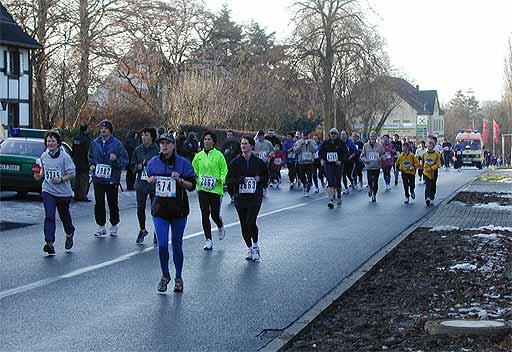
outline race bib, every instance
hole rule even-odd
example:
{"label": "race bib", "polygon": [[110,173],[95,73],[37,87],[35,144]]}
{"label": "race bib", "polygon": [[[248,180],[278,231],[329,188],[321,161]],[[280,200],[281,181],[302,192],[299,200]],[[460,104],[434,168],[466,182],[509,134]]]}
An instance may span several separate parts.
{"label": "race bib", "polygon": [[402,163],[403,167],[408,168],[412,167],[411,166],[411,162],[409,161],[405,161]]}
{"label": "race bib", "polygon": [[443,147],[444,151],[448,151],[451,149],[448,147],[444,147],[444,149]]}
{"label": "race bib", "polygon": [[257,184],[256,179],[255,177],[245,177],[244,183],[239,186],[239,193],[242,194],[252,194],[256,193]]}
{"label": "race bib", "polygon": [[111,165],[105,164],[97,164],[96,167],[95,172],[95,176],[99,178],[110,179],[111,177],[112,172],[112,168]]}
{"label": "race bib", "polygon": [[44,171],[45,175],[45,179],[49,180],[56,177],[61,177],[61,173],[59,169],[57,168],[45,168]]}
{"label": "race bib", "polygon": [[386,155],[386,159],[391,159],[392,156],[390,152],[386,152],[385,157]]}
{"label": "race bib", "polygon": [[200,185],[201,189],[206,190],[212,190],[215,188],[217,181],[215,177],[205,176],[201,176],[200,179]]}
{"label": "race bib", "polygon": [[147,171],[146,167],[143,167],[141,175],[140,180],[145,181],[147,181],[148,178]]}
{"label": "race bib", "polygon": [[459,151],[456,151],[457,156],[458,155],[462,155],[462,151],[461,150],[457,150]]}
{"label": "race bib", "polygon": [[172,197],[176,197],[176,181],[175,179],[171,177],[157,176],[156,179],[156,185],[155,192],[156,196],[161,197],[167,198]]}
{"label": "race bib", "polygon": [[327,160],[329,162],[337,162],[338,160],[338,153],[336,152],[327,152],[327,156],[326,154]]}
{"label": "race bib", "polygon": [[311,152],[302,152],[301,156],[303,161],[312,161],[313,159],[313,153]]}
{"label": "race bib", "polygon": [[277,167],[278,166],[282,165],[282,159],[280,158],[276,158],[274,159],[274,163]]}
{"label": "race bib", "polygon": [[435,161],[433,161],[435,160],[431,158],[427,158],[426,160],[425,158],[425,163],[429,165],[433,165]]}
{"label": "race bib", "polygon": [[314,154],[314,158],[317,159],[319,158],[319,153],[317,150]]}
{"label": "race bib", "polygon": [[268,153],[265,151],[260,151],[262,152],[258,152],[258,157],[261,159],[265,161],[267,157]]}
{"label": "race bib", "polygon": [[370,161],[375,161],[379,160],[379,153],[377,152],[369,152],[368,155],[367,159]]}

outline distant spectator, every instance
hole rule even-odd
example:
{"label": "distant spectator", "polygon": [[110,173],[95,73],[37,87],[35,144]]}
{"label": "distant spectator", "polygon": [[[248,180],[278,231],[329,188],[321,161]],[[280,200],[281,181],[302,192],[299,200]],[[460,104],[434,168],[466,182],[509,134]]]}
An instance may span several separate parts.
{"label": "distant spectator", "polygon": [[87,133],[88,125],[84,123],[80,125],[80,132],[73,141],[72,159],[76,167],[74,200],[82,202],[91,202],[87,197],[89,189],[89,165],[88,154],[90,146],[90,138]]}
{"label": "distant spectator", "polygon": [[267,134],[264,138],[272,143],[273,146],[278,145],[280,145],[279,146],[281,150],[282,144],[282,143],[278,137],[273,129],[269,129]]}
{"label": "distant spectator", "polygon": [[[135,138],[135,131],[130,131],[125,141],[124,146],[128,154],[128,160],[131,160],[133,156],[134,151],[138,144]],[[135,190],[134,186],[135,182],[135,174],[131,168],[127,168],[126,181],[127,190]]]}

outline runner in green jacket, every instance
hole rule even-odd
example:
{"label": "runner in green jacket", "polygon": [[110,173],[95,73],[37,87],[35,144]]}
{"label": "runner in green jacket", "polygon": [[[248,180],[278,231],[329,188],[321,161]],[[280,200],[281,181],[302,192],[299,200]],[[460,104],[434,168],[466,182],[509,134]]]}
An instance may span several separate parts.
{"label": "runner in green jacket", "polygon": [[223,190],[228,170],[226,162],[223,154],[215,148],[216,140],[216,136],[213,132],[207,131],[203,134],[203,139],[204,149],[195,156],[192,163],[197,179],[197,187],[199,203],[202,217],[202,224],[206,241],[204,246],[204,250],[213,250],[213,245],[211,232],[210,215],[212,219],[218,227],[218,237],[221,241],[225,236],[225,232],[220,214],[221,201],[224,192]]}

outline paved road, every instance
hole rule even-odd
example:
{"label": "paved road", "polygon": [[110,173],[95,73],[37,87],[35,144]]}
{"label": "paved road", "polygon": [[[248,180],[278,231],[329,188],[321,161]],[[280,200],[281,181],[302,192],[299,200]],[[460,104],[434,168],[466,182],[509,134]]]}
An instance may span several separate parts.
{"label": "paved road", "polygon": [[[259,335],[266,329],[282,329],[291,323],[374,253],[412,223],[430,211],[420,199],[415,204],[403,205],[402,189],[400,184],[389,192],[381,192],[375,204],[370,203],[364,191],[345,196],[343,207],[333,210],[327,209],[325,194],[315,195],[305,200],[300,192],[291,192],[286,189],[272,190],[264,202],[259,221],[262,259],[259,263],[244,261],[245,251],[233,206],[225,202],[222,211],[225,222],[228,226],[226,240],[215,242],[213,252],[202,251],[203,241],[196,197],[191,196],[192,210],[186,230],[184,279],[185,293],[157,295],[156,288],[160,275],[157,253],[149,243],[139,247],[134,243],[137,230],[135,208],[127,207],[121,211],[120,238],[96,239],[92,237],[95,227],[93,219],[86,210],[76,218],[76,245],[71,253],[64,252],[62,229],[57,230],[56,257],[43,256],[41,225],[0,232],[2,252],[0,270],[1,351],[44,350],[114,350],[118,351],[149,350],[232,350],[255,351],[270,341],[271,334]],[[466,170],[462,173],[441,172],[438,187],[438,202],[478,174],[477,170]],[[8,200],[0,203],[2,210],[10,207]],[[423,194],[424,186],[418,184],[417,195]]]}

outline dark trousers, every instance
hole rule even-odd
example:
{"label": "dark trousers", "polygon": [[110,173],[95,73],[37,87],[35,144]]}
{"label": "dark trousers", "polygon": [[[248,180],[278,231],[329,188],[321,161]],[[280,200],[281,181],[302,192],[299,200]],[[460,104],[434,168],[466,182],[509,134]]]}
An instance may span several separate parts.
{"label": "dark trousers", "polygon": [[449,168],[450,167],[450,163],[451,155],[450,153],[444,153],[443,156],[443,163],[445,168]]}
{"label": "dark trousers", "polygon": [[46,192],[42,192],[42,195],[45,212],[44,229],[45,241],[50,242],[55,242],[55,235],[56,227],[55,220],[56,208],[63,224],[64,230],[67,235],[74,235],[75,227],[73,226],[69,208],[71,197],[58,197]]}
{"label": "dark trousers", "polygon": [[410,174],[403,172],[402,173],[402,179],[406,198],[409,198],[411,193],[414,193],[415,187],[415,174]]}
{"label": "dark trousers", "polygon": [[354,165],[352,171],[352,179],[355,184],[357,184],[358,179],[359,181],[362,186],[363,180],[363,165],[358,161],[360,160],[356,160],[355,162],[354,160]]}
{"label": "dark trousers", "polygon": [[83,201],[87,199],[87,195],[89,190],[89,173],[87,172],[80,172],[75,175],[75,188],[74,199],[78,201]]}
{"label": "dark trousers", "polygon": [[394,172],[394,176],[395,184],[398,180],[398,178],[400,171],[401,170],[397,167],[396,166],[396,162],[397,158],[392,159],[394,160],[393,163],[392,167]]}
{"label": "dark trousers", "polygon": [[134,186],[136,178],[136,174],[130,168],[127,169],[126,178],[126,182],[127,190],[134,190]]}
{"label": "dark trousers", "polygon": [[419,168],[421,169],[418,169],[418,174],[420,182],[423,178],[423,169]]}
{"label": "dark trousers", "polygon": [[269,169],[270,183],[276,182],[280,182],[281,178],[280,172],[281,168],[270,164]]}
{"label": "dark trousers", "polygon": [[96,223],[100,226],[105,226],[106,220],[105,199],[105,195],[107,200],[109,209],[109,220],[112,225],[117,225],[119,222],[118,193],[118,184],[103,184],[94,182],[94,187],[95,203],[94,210]]}
{"label": "dark trousers", "polygon": [[241,227],[242,235],[247,247],[250,248],[254,244],[258,242],[258,233],[259,231],[256,223],[259,212],[261,207],[262,199],[260,198],[255,200],[247,201],[236,201],[235,205],[239,218]]}
{"label": "dark trousers", "polygon": [[392,166],[383,166],[383,170],[384,178],[386,185],[390,184],[391,180],[391,172]]}
{"label": "dark trousers", "polygon": [[350,180],[350,184],[354,184],[352,177],[353,161],[351,160],[345,160],[342,165],[342,175],[343,185],[346,189],[348,188],[348,184],[347,179]]}
{"label": "dark trousers", "polygon": [[371,191],[373,195],[376,195],[378,190],[378,182],[380,173],[380,169],[375,170],[371,169],[373,170],[368,169],[367,172],[368,186]]}
{"label": "dark trousers", "polygon": [[205,236],[208,240],[212,238],[211,232],[210,215],[213,221],[214,221],[218,228],[222,228],[223,226],[222,218],[220,217],[221,197],[219,194],[203,191],[198,191],[198,196],[202,219],[202,225]]}
{"label": "dark trousers", "polygon": [[287,163],[288,173],[288,175],[290,183],[291,183],[295,182],[296,176],[296,163],[294,162],[290,162],[292,163]]}
{"label": "dark trousers", "polygon": [[316,188],[318,188],[318,180],[320,180],[320,181],[323,186],[324,182],[324,169],[321,165],[320,160],[315,160],[314,164],[313,165],[313,171],[312,176],[313,182]]}
{"label": "dark trousers", "polygon": [[152,204],[154,197],[154,193],[150,193],[142,191],[137,190],[136,192],[137,208],[137,215],[139,223],[140,229],[143,230],[145,229],[146,217],[146,201],[149,195],[150,201]]}
{"label": "dark trousers", "polygon": [[436,180],[435,176],[434,179],[430,179],[430,178],[425,176],[424,178],[425,180],[425,199],[430,198],[428,199],[433,200],[435,199],[436,189]]}
{"label": "dark trousers", "polygon": [[310,190],[312,184],[313,172],[313,164],[311,163],[309,164],[299,164],[299,176],[305,190],[308,191]]}

